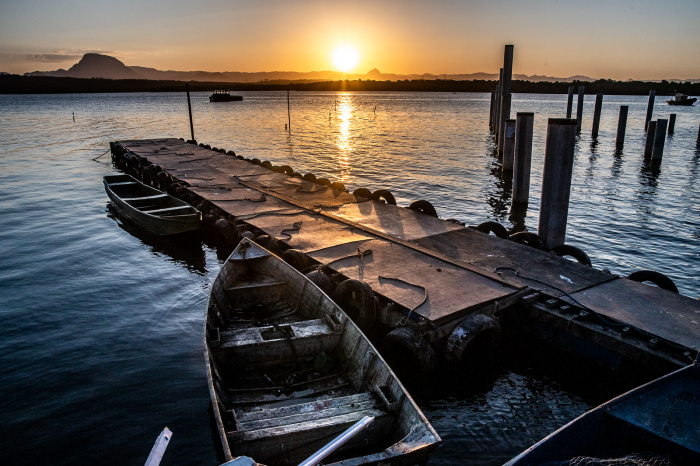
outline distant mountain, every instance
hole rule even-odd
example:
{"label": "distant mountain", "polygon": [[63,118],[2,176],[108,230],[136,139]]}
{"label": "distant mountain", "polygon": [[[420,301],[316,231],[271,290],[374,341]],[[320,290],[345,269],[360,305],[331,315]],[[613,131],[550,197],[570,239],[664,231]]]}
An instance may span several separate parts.
{"label": "distant mountain", "polygon": [[[384,73],[375,68],[364,74],[349,74],[332,71],[294,72],[277,71],[267,72],[217,72],[195,71],[164,71],[146,67],[126,65],[114,57],[93,53],[84,54],[80,61],[68,70],[61,69],[54,71],[25,73],[25,76],[43,76],[85,78],[168,80],[182,81],[248,83],[302,81],[315,82],[319,81],[358,80],[392,81],[411,80],[451,80],[460,81],[483,80],[497,80],[499,75],[492,73],[450,74],[411,74],[407,75]],[[580,75],[563,78],[535,75],[514,74],[512,79],[534,82],[549,82],[596,81],[592,78]]]}

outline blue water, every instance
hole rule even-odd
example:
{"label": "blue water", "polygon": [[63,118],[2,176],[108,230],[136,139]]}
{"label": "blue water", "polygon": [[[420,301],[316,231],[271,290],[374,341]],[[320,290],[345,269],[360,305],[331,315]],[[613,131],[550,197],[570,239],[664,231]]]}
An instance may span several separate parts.
{"label": "blue water", "polygon": [[[204,370],[202,331],[205,301],[222,259],[210,246],[152,238],[111,216],[101,177],[114,172],[106,152],[113,140],[164,137],[189,137],[186,99],[180,94],[0,96],[0,319],[0,464],[142,464],[164,425],[175,432],[162,465],[216,464]],[[203,93],[193,94],[195,136],[199,141],[344,182],[348,188],[390,189],[402,206],[421,198],[434,203],[440,216],[477,224],[492,218],[508,226],[509,193],[498,175],[488,128],[488,94],[350,93],[291,93],[291,132],[283,129],[288,122],[286,93],[244,93],[244,101],[214,106]],[[684,295],[700,296],[700,217],[699,198],[700,152],[695,148],[700,112],[696,107],[672,109],[678,116],[675,134],[668,139],[660,172],[647,168],[641,155],[646,97],[606,97],[597,146],[589,139],[593,99],[587,95],[581,137],[577,144],[567,241],[585,249],[596,267],[624,275],[645,267],[671,276]],[[466,453],[478,464],[498,464],[590,407],[591,400],[549,378],[507,366],[485,385],[471,390],[422,393],[418,398],[444,440],[432,463],[449,465]],[[512,110],[536,112],[530,209],[524,225],[536,231],[546,119],[564,115],[567,96],[515,95]],[[623,154],[613,153],[618,108],[620,104],[631,106]],[[658,99],[654,117],[662,117],[672,110]]]}

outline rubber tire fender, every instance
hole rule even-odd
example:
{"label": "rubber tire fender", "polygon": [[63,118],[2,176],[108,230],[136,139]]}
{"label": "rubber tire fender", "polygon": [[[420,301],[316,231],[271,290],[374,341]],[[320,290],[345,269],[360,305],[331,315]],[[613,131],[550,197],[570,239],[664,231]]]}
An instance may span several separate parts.
{"label": "rubber tire fender", "polygon": [[630,274],[626,277],[634,281],[641,282],[648,281],[656,285],[660,288],[676,293],[678,293],[678,289],[672,280],[665,275],[658,272],[647,270],[641,270]]}
{"label": "rubber tire fender", "polygon": [[320,270],[314,270],[307,273],[306,277],[319,288],[325,293],[329,296],[333,294],[333,283],[331,279],[324,273]]}
{"label": "rubber tire fender", "polygon": [[371,199],[372,197],[372,193],[369,189],[365,188],[359,188],[352,192],[352,194],[356,197],[362,197],[367,199]]}
{"label": "rubber tire fender", "polygon": [[345,192],[346,190],[345,186],[342,182],[336,181],[330,185],[332,189],[337,190],[335,191]]}
{"label": "rubber tire fender", "polygon": [[297,270],[301,271],[308,267],[309,260],[307,256],[301,251],[297,249],[291,249],[286,250],[282,253],[281,258]]}
{"label": "rubber tire fender", "polygon": [[523,231],[511,235],[509,239],[517,243],[526,245],[534,248],[540,250],[546,251],[546,247],[543,239],[536,234],[531,232]]}
{"label": "rubber tire fender", "polygon": [[429,201],[425,200],[417,200],[410,204],[409,209],[429,215],[433,217],[438,217],[437,213],[433,205]]}
{"label": "rubber tire fender", "polygon": [[386,358],[392,368],[400,372],[402,377],[413,376],[428,374],[436,369],[438,360],[436,352],[425,338],[416,330],[410,327],[399,327],[392,330],[384,336],[381,342],[381,352]]}
{"label": "rubber tire fender", "polygon": [[339,284],[333,294],[333,299],[363,331],[370,329],[376,320],[376,312],[374,294],[371,287],[367,283],[353,279],[348,279]]}
{"label": "rubber tire fender", "polygon": [[504,226],[497,222],[493,221],[488,221],[480,224],[474,228],[478,231],[487,234],[494,233],[498,238],[507,239],[509,238],[509,234],[507,230]]}
{"label": "rubber tire fender", "polygon": [[593,266],[589,257],[584,251],[577,247],[571,245],[563,244],[555,247],[551,249],[551,252],[561,257],[568,256],[573,258],[580,263],[589,266]]}
{"label": "rubber tire fender", "polygon": [[396,205],[396,201],[394,197],[389,190],[381,189],[373,192],[372,199],[379,201],[384,200],[387,204]]}

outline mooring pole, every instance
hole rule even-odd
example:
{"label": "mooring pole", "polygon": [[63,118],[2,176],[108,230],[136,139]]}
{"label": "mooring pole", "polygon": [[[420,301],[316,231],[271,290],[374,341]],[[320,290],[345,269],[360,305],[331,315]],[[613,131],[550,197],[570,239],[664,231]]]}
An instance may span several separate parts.
{"label": "mooring pole", "polygon": [[652,154],[653,146],[655,137],[656,121],[649,121],[647,125],[646,138],[644,150],[644,157],[650,157]]}
{"label": "mooring pole", "polygon": [[548,122],[543,173],[538,234],[544,241],[548,249],[564,244],[570,195],[576,135],[577,121],[572,119],[561,119],[551,118]]}
{"label": "mooring pole", "polygon": [[193,126],[193,122],[191,105],[189,87],[188,83],[186,83],[187,102],[188,104],[189,117],[191,133],[191,140],[195,140]]}
{"label": "mooring pole", "polygon": [[664,119],[658,119],[656,123],[654,139],[652,151],[652,160],[661,161],[663,154],[664,149],[666,132],[667,128],[668,120]]}
{"label": "mooring pole", "polygon": [[668,134],[673,134],[675,129],[676,115],[677,114],[670,114],[670,116],[668,126]]}
{"label": "mooring pole", "polygon": [[489,128],[492,132],[493,128],[493,119],[494,115],[495,97],[496,91],[495,89],[491,91],[491,93],[490,114],[489,115]]}
{"label": "mooring pole", "polygon": [[621,149],[624,145],[625,134],[628,112],[628,106],[624,105],[620,107],[617,132],[616,141],[616,148]]}
{"label": "mooring pole", "polygon": [[501,105],[499,128],[499,156],[503,147],[503,143],[501,141],[504,135],[505,120],[510,119],[511,101],[511,92],[512,70],[514,45],[506,45],[504,53],[503,82],[502,88]]}
{"label": "mooring pole", "polygon": [[649,94],[648,106],[645,120],[645,124],[644,129],[647,130],[648,123],[651,121],[653,111],[655,96],[655,92],[653,89]]}
{"label": "mooring pole", "polygon": [[499,80],[497,88],[496,97],[496,106],[494,114],[494,130],[496,145],[498,145],[498,138],[500,127],[499,128],[500,121],[501,103],[501,99],[503,87],[503,68],[500,68],[499,75]]}
{"label": "mooring pole", "polygon": [[529,201],[529,195],[532,147],[534,120],[534,113],[517,113],[516,118],[514,155],[513,188],[512,205],[511,210],[524,207],[525,209]]}
{"label": "mooring pole", "polygon": [[567,109],[566,114],[566,118],[570,120],[572,113],[573,100],[574,86],[569,86],[568,91]]}
{"label": "mooring pole", "polygon": [[585,86],[579,86],[578,89],[577,115],[577,134],[581,132],[582,122],[583,109]]}
{"label": "mooring pole", "polygon": [[504,133],[503,142],[504,140],[502,163],[502,173],[506,176],[512,176],[511,174],[514,164],[514,155],[515,133],[516,120],[512,119],[506,119],[504,127]]}
{"label": "mooring pole", "polygon": [[596,93],[596,99],[594,112],[594,116],[592,125],[592,129],[591,138],[596,139],[598,135],[603,99],[603,93]]}
{"label": "mooring pole", "polygon": [[289,88],[287,91],[288,115],[288,128],[290,132],[291,130],[291,124],[290,107],[290,103]]}

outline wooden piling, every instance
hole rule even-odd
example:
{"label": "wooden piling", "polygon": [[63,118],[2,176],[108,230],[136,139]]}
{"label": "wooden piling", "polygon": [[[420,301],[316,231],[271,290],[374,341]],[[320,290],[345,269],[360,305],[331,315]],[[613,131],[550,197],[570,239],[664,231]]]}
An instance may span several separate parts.
{"label": "wooden piling", "polygon": [[498,85],[496,91],[496,98],[494,116],[494,121],[493,125],[496,142],[496,145],[498,142],[498,137],[500,117],[501,105],[500,106],[502,92],[503,72],[503,68],[500,68]]}
{"label": "wooden piling", "polygon": [[655,92],[653,89],[649,94],[648,106],[645,121],[645,125],[644,127],[646,131],[648,128],[648,124],[651,120],[653,111],[655,96]]}
{"label": "wooden piling", "polygon": [[592,127],[592,131],[591,135],[592,139],[596,139],[598,135],[603,99],[603,93],[597,93],[596,96],[595,106]]}
{"label": "wooden piling", "polygon": [[628,106],[624,105],[620,107],[616,140],[616,146],[619,150],[624,146],[624,142],[628,112]]}
{"label": "wooden piling", "polygon": [[668,124],[668,134],[673,134],[675,129],[676,114],[670,114],[670,116]]}
{"label": "wooden piling", "polygon": [[499,130],[499,149],[502,149],[503,145],[501,141],[505,124],[505,120],[510,119],[511,101],[511,91],[512,69],[514,45],[505,45],[504,60],[502,85],[501,104]]}
{"label": "wooden piling", "polygon": [[[499,127],[498,137],[497,142],[498,142],[497,147],[498,156],[499,160],[502,159],[505,141],[505,121],[508,119],[504,119]],[[511,94],[509,93],[507,94],[503,94],[501,98],[502,103],[500,107],[502,114],[510,115],[510,108]]]}
{"label": "wooden piling", "polygon": [[516,118],[514,155],[513,180],[513,188],[512,205],[511,210],[526,207],[529,201],[529,195],[532,147],[534,120],[534,113],[517,113]]}
{"label": "wooden piling", "polygon": [[548,249],[565,243],[565,235],[568,212],[576,135],[577,120],[551,118],[548,122],[543,173],[538,234],[544,241]]}
{"label": "wooden piling", "polygon": [[574,86],[569,86],[568,91],[567,109],[566,114],[566,119],[570,119],[572,114],[573,98]]}
{"label": "wooden piling", "polygon": [[190,96],[189,87],[188,83],[186,83],[186,88],[187,100],[188,106],[189,118],[191,133],[191,140],[195,140],[193,126],[193,122],[191,104]]}
{"label": "wooden piling", "polygon": [[495,97],[496,91],[495,89],[491,91],[491,102],[490,106],[489,123],[489,130],[493,131],[493,121],[494,115]]}
{"label": "wooden piling", "polygon": [[582,122],[583,109],[585,86],[579,86],[578,91],[577,114],[577,134],[581,132]]}
{"label": "wooden piling", "polygon": [[290,132],[291,130],[291,124],[290,107],[290,103],[289,88],[287,91],[288,115],[288,128]]}
{"label": "wooden piling", "polygon": [[504,127],[504,135],[503,139],[504,141],[502,161],[502,172],[506,177],[513,171],[514,159],[515,130],[516,120],[512,119],[506,119]]}
{"label": "wooden piling", "polygon": [[644,157],[650,157],[652,153],[655,135],[656,121],[649,121],[647,124],[646,138],[644,150]]}
{"label": "wooden piling", "polygon": [[656,122],[655,133],[652,151],[652,160],[659,161],[662,159],[664,149],[666,132],[667,128],[668,120],[666,119],[658,119]]}

